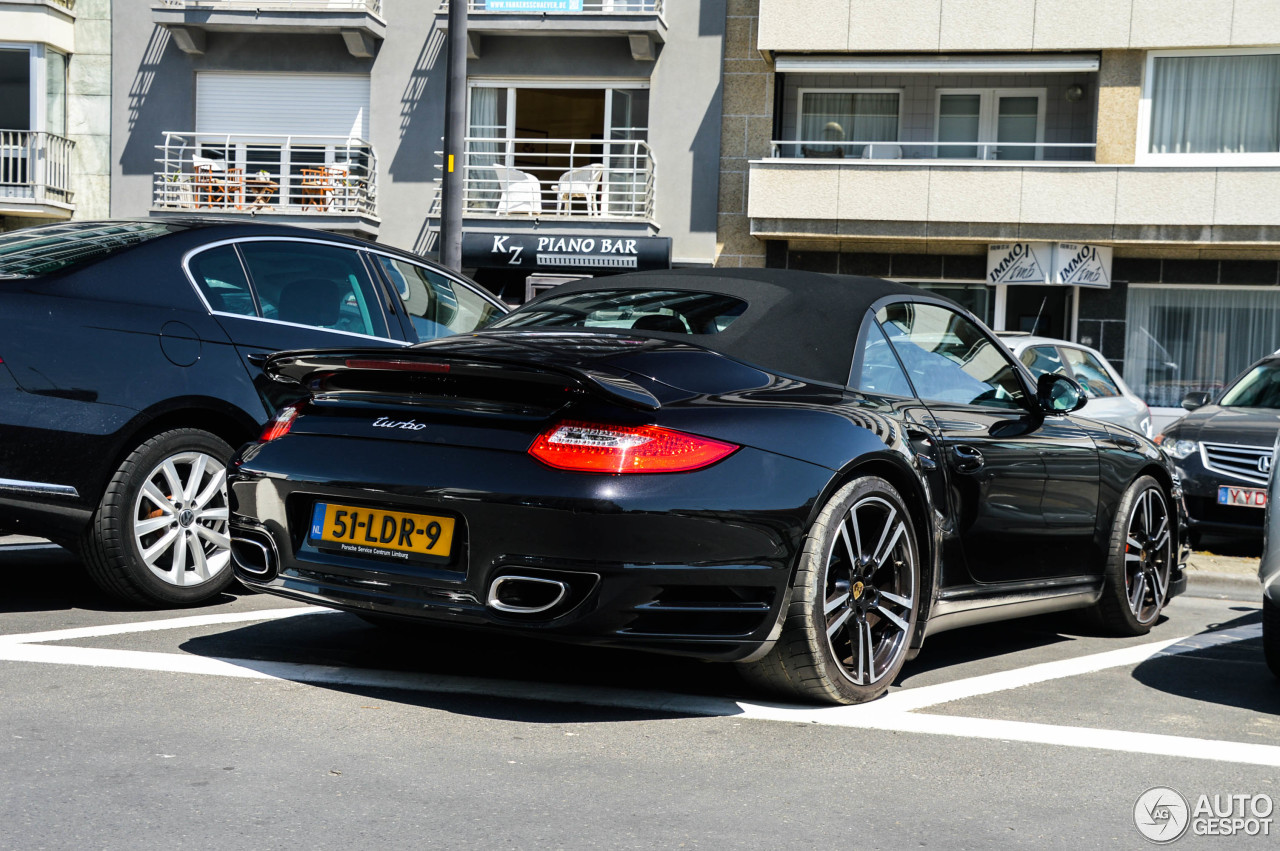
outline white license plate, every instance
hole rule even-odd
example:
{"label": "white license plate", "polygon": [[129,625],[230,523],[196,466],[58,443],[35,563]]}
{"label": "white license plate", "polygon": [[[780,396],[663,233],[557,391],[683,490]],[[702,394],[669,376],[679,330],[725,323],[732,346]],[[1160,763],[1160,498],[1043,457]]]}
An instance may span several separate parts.
{"label": "white license plate", "polygon": [[1267,503],[1267,493],[1266,489],[1225,486],[1220,486],[1218,490],[1218,503],[1224,505],[1265,508]]}

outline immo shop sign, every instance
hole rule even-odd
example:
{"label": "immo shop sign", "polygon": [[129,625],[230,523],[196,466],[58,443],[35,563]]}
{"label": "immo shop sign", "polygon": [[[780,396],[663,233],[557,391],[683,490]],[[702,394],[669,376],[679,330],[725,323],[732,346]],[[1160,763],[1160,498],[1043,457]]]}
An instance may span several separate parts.
{"label": "immo shop sign", "polygon": [[1109,289],[1111,282],[1112,249],[1108,246],[1074,243],[1016,242],[988,245],[987,281],[989,285],[1007,284],[1018,285],[1036,284],[1047,285],[1067,285]]}

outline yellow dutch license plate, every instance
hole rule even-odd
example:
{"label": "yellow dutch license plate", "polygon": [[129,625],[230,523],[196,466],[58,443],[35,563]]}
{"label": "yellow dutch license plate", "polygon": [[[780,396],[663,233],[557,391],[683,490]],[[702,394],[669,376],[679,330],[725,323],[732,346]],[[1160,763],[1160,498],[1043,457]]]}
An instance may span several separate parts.
{"label": "yellow dutch license plate", "polygon": [[450,555],[456,519],[442,516],[364,508],[337,504],[316,503],[309,532],[310,539],[353,554],[374,554],[401,553],[443,557]]}

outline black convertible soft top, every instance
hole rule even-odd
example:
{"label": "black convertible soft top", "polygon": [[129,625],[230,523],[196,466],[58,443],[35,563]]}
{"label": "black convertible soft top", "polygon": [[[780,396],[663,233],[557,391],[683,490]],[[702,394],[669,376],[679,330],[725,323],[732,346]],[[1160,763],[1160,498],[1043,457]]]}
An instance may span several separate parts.
{"label": "black convertible soft top", "polygon": [[640,272],[568,283],[548,291],[515,312],[514,316],[547,300],[579,292],[618,290],[677,290],[731,295],[747,301],[747,309],[721,332],[713,334],[690,334],[632,329],[627,334],[690,342],[771,371],[843,386],[848,381],[858,331],[868,308],[882,297],[897,295],[913,298],[938,298],[922,289],[879,278],[772,269],[709,269]]}

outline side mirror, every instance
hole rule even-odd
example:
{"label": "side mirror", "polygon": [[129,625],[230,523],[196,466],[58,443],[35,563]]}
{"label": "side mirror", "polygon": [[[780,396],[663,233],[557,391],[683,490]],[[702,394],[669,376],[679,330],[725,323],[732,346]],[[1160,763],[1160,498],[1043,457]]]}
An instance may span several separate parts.
{"label": "side mirror", "polygon": [[1042,410],[1050,414],[1065,414],[1078,410],[1084,406],[1088,400],[1079,384],[1069,377],[1055,373],[1047,373],[1040,376],[1037,383],[1037,399]]}
{"label": "side mirror", "polygon": [[1187,393],[1181,401],[1181,407],[1189,411],[1193,411],[1206,405],[1210,402],[1210,394],[1205,391],[1193,391]]}

